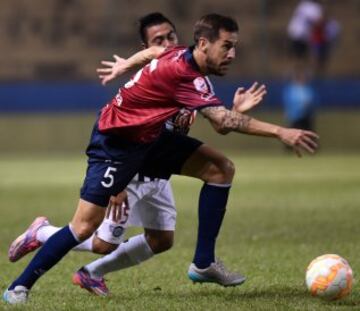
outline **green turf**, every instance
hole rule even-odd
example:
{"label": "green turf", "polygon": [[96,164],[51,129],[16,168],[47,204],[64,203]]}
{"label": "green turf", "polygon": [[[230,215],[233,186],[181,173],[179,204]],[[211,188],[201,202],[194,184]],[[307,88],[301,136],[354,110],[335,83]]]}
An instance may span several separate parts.
{"label": "green turf", "polygon": [[[201,183],[184,178],[174,178],[173,182],[178,211],[178,220],[175,245],[173,249],[140,266],[108,276],[108,284],[113,294],[107,299],[95,297],[70,284],[71,272],[97,256],[83,253],[72,253],[38,282],[32,291],[28,305],[19,307],[7,306],[0,302],[0,310],[228,310],[360,310],[359,285],[355,283],[352,295],[341,302],[326,302],[310,297],[304,287],[304,271],[307,265],[314,257],[326,253],[338,253],[348,259],[357,277],[360,266],[359,220],[360,216],[360,158],[356,155],[321,155],[296,159],[290,155],[264,157],[259,155],[238,157],[232,157],[236,163],[237,171],[226,216],[217,246],[217,252],[230,268],[241,270],[249,278],[242,287],[224,289],[213,284],[194,285],[187,279],[186,272],[193,255],[196,231],[197,195]],[[15,264],[8,263],[6,255],[8,244],[38,215],[47,215],[54,224],[62,225],[68,222],[73,212],[86,163],[82,158],[70,157],[55,158],[35,157],[27,159],[14,157],[1,157],[0,162],[0,287],[2,291],[21,272],[31,256]]]}

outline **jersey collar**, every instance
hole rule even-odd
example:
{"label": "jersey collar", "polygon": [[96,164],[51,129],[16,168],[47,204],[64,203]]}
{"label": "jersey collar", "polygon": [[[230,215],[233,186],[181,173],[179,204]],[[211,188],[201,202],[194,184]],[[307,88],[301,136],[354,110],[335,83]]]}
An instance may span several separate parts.
{"label": "jersey collar", "polygon": [[193,56],[193,52],[195,47],[194,45],[187,48],[187,49],[184,56],[186,61],[192,66],[192,68],[196,70],[196,71],[200,71],[200,69]]}

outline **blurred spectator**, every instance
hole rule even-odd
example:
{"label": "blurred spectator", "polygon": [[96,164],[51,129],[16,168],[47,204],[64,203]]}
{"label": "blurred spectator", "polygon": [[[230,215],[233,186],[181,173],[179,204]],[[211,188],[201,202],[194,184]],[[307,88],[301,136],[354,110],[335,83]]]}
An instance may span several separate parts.
{"label": "blurred spectator", "polygon": [[302,0],[296,7],[292,16],[289,23],[287,30],[290,41],[290,47],[292,56],[294,57],[298,64],[296,65],[304,65],[304,62],[308,59],[309,51],[309,38],[310,40],[313,25],[322,19],[323,13],[323,8],[321,4],[317,1],[313,0]]}
{"label": "blurred spectator", "polygon": [[337,21],[333,19],[331,19],[324,15],[324,16],[314,23],[311,34],[310,39],[311,52],[314,63],[315,73],[317,76],[321,76],[325,73],[327,64],[329,59],[329,55],[334,44],[338,36],[340,31],[340,27]]}
{"label": "blurred spectator", "polygon": [[315,97],[315,93],[309,82],[309,80],[303,70],[297,71],[292,79],[285,87],[283,91],[283,100],[284,110],[286,121],[288,126],[292,128],[298,128],[308,130],[313,130],[314,128]]}

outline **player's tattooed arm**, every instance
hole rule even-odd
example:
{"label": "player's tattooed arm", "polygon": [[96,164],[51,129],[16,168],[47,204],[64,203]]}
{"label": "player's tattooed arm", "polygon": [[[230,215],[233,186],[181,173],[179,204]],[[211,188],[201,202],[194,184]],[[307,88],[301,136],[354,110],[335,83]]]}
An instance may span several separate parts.
{"label": "player's tattooed arm", "polygon": [[164,52],[165,47],[154,46],[147,49],[138,52],[126,59],[122,58],[117,55],[113,55],[115,61],[101,61],[102,67],[97,69],[97,72],[102,83],[104,85],[122,75],[130,70],[138,68],[143,66],[150,62],[153,59],[158,57]]}
{"label": "player's tattooed arm", "polygon": [[303,150],[313,154],[318,146],[317,141],[319,137],[317,134],[311,131],[307,131],[298,129],[286,128],[273,124],[260,121],[238,112],[229,110],[222,106],[218,106],[216,107],[208,107],[204,108],[200,111],[205,117],[209,119],[215,130],[221,134],[226,134],[232,131],[244,133],[252,135],[274,137],[282,141],[283,143],[292,147],[298,156],[301,156]]}
{"label": "player's tattooed arm", "polygon": [[210,121],[212,125],[218,133],[222,134],[226,134],[232,131],[247,133],[249,124],[251,118],[247,115],[231,110],[229,110],[222,106],[217,106],[215,107],[209,107],[203,108],[200,112]]}

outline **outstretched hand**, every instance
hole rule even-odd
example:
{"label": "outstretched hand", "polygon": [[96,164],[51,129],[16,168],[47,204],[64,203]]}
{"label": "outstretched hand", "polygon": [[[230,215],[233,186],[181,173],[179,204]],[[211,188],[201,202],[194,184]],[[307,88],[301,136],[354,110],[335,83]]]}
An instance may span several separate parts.
{"label": "outstretched hand", "polygon": [[304,151],[314,154],[318,147],[317,139],[318,141],[319,137],[315,132],[304,130],[289,128],[281,128],[279,132],[279,139],[287,145],[292,147],[297,155],[301,158],[303,150]]}
{"label": "outstretched hand", "polygon": [[109,82],[115,79],[127,71],[127,64],[126,59],[122,58],[117,55],[113,55],[115,61],[101,61],[101,64],[105,67],[99,68],[96,70],[100,79],[102,84],[105,85]]}
{"label": "outstretched hand", "polygon": [[234,110],[241,113],[247,112],[260,103],[266,93],[266,87],[263,83],[260,87],[256,81],[248,90],[245,90],[245,88],[239,87],[235,93],[233,101],[233,110]]}

